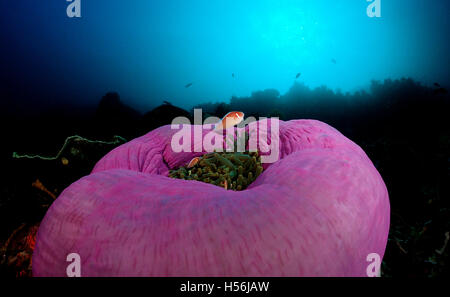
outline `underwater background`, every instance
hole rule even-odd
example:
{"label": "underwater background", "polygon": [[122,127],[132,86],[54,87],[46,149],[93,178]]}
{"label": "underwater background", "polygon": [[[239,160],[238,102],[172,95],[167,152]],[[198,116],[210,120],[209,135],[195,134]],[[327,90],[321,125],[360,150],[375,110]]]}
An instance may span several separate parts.
{"label": "underwater background", "polygon": [[381,17],[368,17],[366,10],[371,3],[364,0],[228,1],[155,1],[81,0],[81,18],[67,16],[66,9],[70,3],[63,0],[42,2],[19,0],[0,2],[0,103],[2,143],[0,151],[4,174],[0,182],[0,275],[29,276],[35,231],[51,203],[69,185],[90,172],[97,161],[113,148],[162,125],[169,124],[177,115],[192,118],[194,108],[202,108],[204,117],[211,115],[221,117],[231,110],[242,110],[246,116],[275,116],[281,119],[316,119],[330,124],[363,148],[382,176],[389,191],[391,207],[391,229],[382,268],[382,277],[416,277],[448,276],[450,267],[448,242],[450,229],[449,170],[450,133],[448,128],[450,68],[449,16],[450,5],[448,1],[403,0],[381,1]]}

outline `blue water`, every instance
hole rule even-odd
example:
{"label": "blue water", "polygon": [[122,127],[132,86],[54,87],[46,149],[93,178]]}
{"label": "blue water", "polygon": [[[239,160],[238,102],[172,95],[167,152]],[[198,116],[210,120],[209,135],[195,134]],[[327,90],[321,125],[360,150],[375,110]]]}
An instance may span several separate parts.
{"label": "blue water", "polygon": [[449,1],[405,0],[381,0],[381,18],[369,18],[366,13],[367,2],[363,0],[303,0],[287,1],[247,0],[207,1],[81,0],[81,18],[68,18],[66,12],[67,2],[63,0],[43,1],[0,1],[0,86],[3,93],[15,95],[7,97],[38,102],[54,102],[69,101],[81,103],[97,102],[106,91],[117,91],[125,101],[140,109],[145,110],[166,100],[186,108],[201,102],[227,101],[232,95],[247,96],[253,91],[273,88],[285,93],[296,80],[312,88],[324,85],[334,90],[353,91],[367,87],[372,79],[410,77],[425,84],[439,83],[448,86],[450,78]]}

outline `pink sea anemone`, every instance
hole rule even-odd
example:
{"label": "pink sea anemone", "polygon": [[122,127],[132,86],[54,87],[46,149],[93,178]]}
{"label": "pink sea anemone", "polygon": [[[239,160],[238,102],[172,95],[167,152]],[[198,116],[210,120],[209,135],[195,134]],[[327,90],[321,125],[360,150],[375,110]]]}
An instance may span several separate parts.
{"label": "pink sea anemone", "polygon": [[362,149],[333,128],[321,122],[310,120],[296,120],[287,122],[279,121],[279,161],[266,165],[263,173],[244,191],[233,191],[202,182],[167,178],[169,169],[185,165],[194,157],[203,153],[174,153],[170,144],[171,138],[176,131],[167,126],[156,129],[113,150],[98,162],[91,174],[70,185],[51,206],[39,228],[33,259],[33,276],[66,276],[67,254],[76,253],[81,257],[81,276],[366,276],[368,254],[375,253],[383,257],[388,237],[390,208],[388,194],[383,180]]}

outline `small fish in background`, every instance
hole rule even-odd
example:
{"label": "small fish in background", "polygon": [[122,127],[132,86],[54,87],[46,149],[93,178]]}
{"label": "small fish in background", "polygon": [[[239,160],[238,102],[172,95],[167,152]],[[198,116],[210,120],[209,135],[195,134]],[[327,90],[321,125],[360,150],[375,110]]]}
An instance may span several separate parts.
{"label": "small fish in background", "polygon": [[239,124],[244,118],[244,112],[234,111],[226,114],[219,123],[215,126],[214,131],[216,131],[217,132]]}
{"label": "small fish in background", "polygon": [[297,73],[296,77],[294,78],[298,79],[301,75],[301,73]]}
{"label": "small fish in background", "polygon": [[185,88],[188,88],[192,86],[193,84],[194,83],[189,83],[185,85]]}
{"label": "small fish in background", "polygon": [[232,74],[232,78],[235,78],[235,74],[233,72]]}
{"label": "small fish in background", "polygon": [[337,64],[337,62],[334,58],[332,60],[331,58],[331,62],[334,64]]}
{"label": "small fish in background", "polygon": [[441,87],[439,88],[434,90],[433,93],[436,94],[446,94],[448,93],[447,89]]}
{"label": "small fish in background", "polygon": [[437,88],[433,90],[433,92],[435,95],[440,94],[446,94],[448,93],[447,89],[443,88],[439,83],[435,82],[433,85]]}
{"label": "small fish in background", "polygon": [[173,105],[168,101],[163,101],[163,104],[168,105]]}

